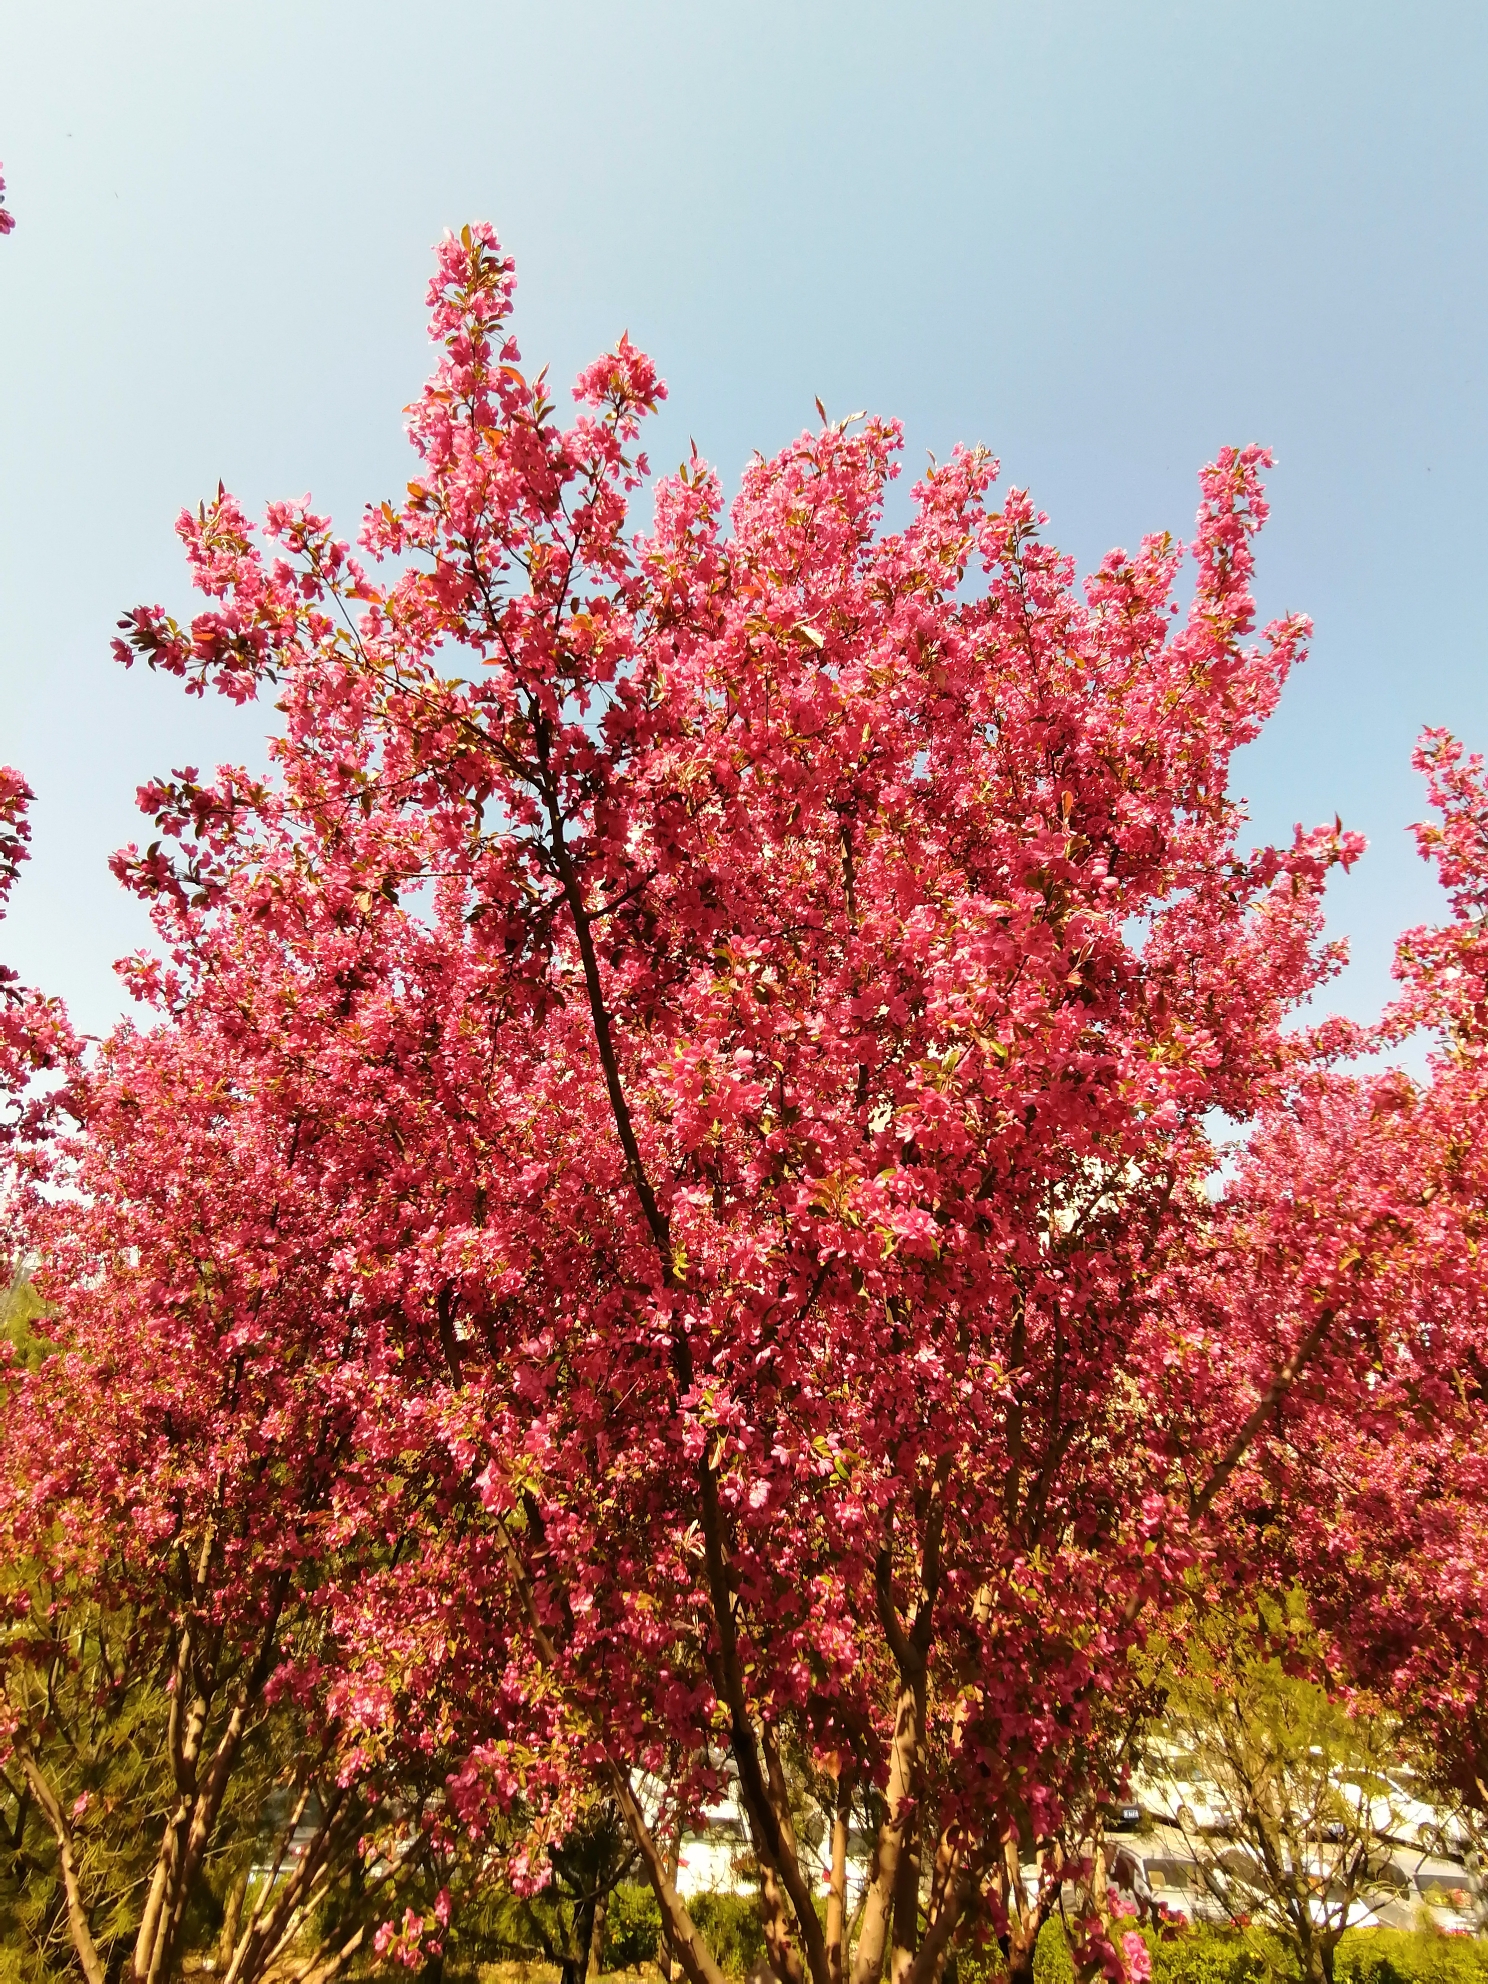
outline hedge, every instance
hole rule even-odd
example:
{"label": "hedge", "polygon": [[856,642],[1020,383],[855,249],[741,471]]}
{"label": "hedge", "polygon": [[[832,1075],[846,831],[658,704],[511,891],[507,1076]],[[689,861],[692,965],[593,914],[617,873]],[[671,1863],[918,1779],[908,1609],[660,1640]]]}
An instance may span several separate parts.
{"label": "hedge", "polygon": [[[1334,1984],[1488,1984],[1488,1940],[1432,1932],[1366,1928],[1347,1931],[1337,1947]],[[1280,1937],[1264,1932],[1246,1934],[1216,1926],[1202,1925],[1168,1938],[1146,1935],[1152,1958],[1152,1984],[1299,1984],[1299,1973],[1293,1953]],[[1046,1923],[1035,1955],[1035,1984],[1073,1984],[1073,1972],[1062,1925],[1056,1920]],[[982,1984],[981,1978],[968,1976],[963,1966],[961,1984]]]}
{"label": "hedge", "polygon": [[[1426,1930],[1359,1929],[1344,1934],[1335,1960],[1335,1984],[1488,1984],[1488,1939],[1445,1936]],[[1152,1956],[1152,1984],[1298,1984],[1298,1972],[1288,1947],[1276,1936],[1242,1933],[1213,1926],[1200,1926],[1169,1938],[1147,1937]],[[730,1978],[744,1978],[765,1951],[755,1902],[747,1896],[703,1893],[689,1899],[689,1910]],[[648,1886],[625,1884],[610,1897],[603,1960],[605,1971],[637,1970],[656,1958],[660,1934],[659,1910]],[[1035,1956],[1035,1984],[1073,1984],[1074,1976],[1062,1925],[1056,1918],[1044,1925]],[[1002,1968],[994,1948],[958,1952],[945,1984],[996,1984]]]}

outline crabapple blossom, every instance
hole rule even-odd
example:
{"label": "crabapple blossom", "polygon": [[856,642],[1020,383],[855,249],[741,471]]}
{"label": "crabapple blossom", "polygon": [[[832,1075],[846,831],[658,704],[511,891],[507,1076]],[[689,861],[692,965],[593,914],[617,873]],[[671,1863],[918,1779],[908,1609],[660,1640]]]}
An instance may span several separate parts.
{"label": "crabapple blossom", "polygon": [[[518,1800],[534,1829],[507,1872],[539,1884],[545,1852],[598,1783],[623,1813],[691,1984],[722,1976],[677,1890],[662,1839],[734,1785],[757,1859],[770,1962],[786,1984],[931,1984],[958,1935],[1021,1932],[1058,1887],[1056,1841],[1116,1784],[1119,1729],[1140,1707],[1130,1654],[1152,1619],[1232,1547],[1259,1448],[1359,1365],[1376,1327],[1340,1215],[1323,1201],[1211,1199],[1213,1112],[1260,1127],[1251,1176],[1279,1180],[1286,1124],[1319,1085],[1320,1039],[1288,1024],[1338,962],[1320,935],[1325,880],[1362,845],[1336,823],[1248,852],[1228,775],[1305,649],[1305,620],[1254,627],[1252,543],[1266,516],[1261,448],[1225,448],[1203,472],[1191,546],[1159,532],[1079,581],[1034,503],[978,448],[929,464],[896,531],[883,522],[902,437],[892,421],[827,422],[747,470],[732,509],[697,454],[656,483],[650,530],[635,530],[643,426],[665,387],[628,338],[580,374],[568,424],[511,334],[514,266],[486,227],[444,240],[429,296],[437,371],[409,413],[416,468],[403,496],[370,507],[355,551],[308,502],[273,504],[260,534],[224,489],[179,524],[202,609],[186,623],[146,605],[124,619],[117,653],[279,715],[272,777],[182,769],[141,789],[155,834],[115,869],[151,905],[164,950],[127,968],[155,1023],[110,1045],[86,1089],[76,1195],[43,1222],[52,1299],[154,1357],[118,1379],[157,1430],[183,1412],[246,1412],[220,1491],[203,1471],[195,1503],[231,1511],[243,1644],[313,1560],[356,1565],[316,1584],[321,1653],[285,1661],[283,1682],[313,1694],[345,1773],[454,1748],[447,1810],[473,1836]],[[830,1808],[832,1855],[825,1925],[786,1779],[804,1757]],[[865,1901],[849,1940],[845,1842],[855,1814],[876,1829]],[[1086,1968],[1138,1974],[1095,1917]],[[1020,1851],[1047,1853],[1052,1885],[1024,1893]]]}

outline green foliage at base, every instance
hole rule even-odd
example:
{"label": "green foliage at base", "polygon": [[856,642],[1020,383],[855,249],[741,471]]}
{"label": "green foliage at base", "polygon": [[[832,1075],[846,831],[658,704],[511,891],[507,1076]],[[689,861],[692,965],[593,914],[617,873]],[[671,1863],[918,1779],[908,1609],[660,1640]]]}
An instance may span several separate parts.
{"label": "green foliage at base", "polygon": [[[1334,1984],[1488,1984],[1488,1938],[1451,1937],[1426,1930],[1357,1929],[1346,1932],[1337,1949]],[[1167,1937],[1143,1931],[1152,1957],[1152,1984],[1299,1984],[1296,1958],[1282,1939],[1268,1933],[1202,1926]],[[1035,1984],[1074,1984],[1074,1973],[1063,1926],[1057,1918],[1045,1924],[1035,1954]],[[957,1952],[955,1984],[997,1984],[1003,1973],[994,1944],[987,1950]]]}
{"label": "green foliage at base", "polygon": [[1217,1927],[1203,1927],[1167,1937],[1146,1936],[1152,1955],[1152,1984],[1263,1984],[1269,1979],[1294,1980],[1296,1972],[1291,1953],[1281,1941],[1265,1931],[1253,1931],[1248,1935]]}
{"label": "green foliage at base", "polygon": [[[727,1975],[743,1978],[764,1954],[765,1945],[756,1902],[752,1896],[704,1892],[688,1898],[688,1910]],[[605,1973],[636,1969],[657,1957],[661,1931],[660,1912],[648,1885],[626,1882],[611,1894],[606,1918],[603,1966]]]}
{"label": "green foliage at base", "polygon": [[[945,1975],[945,1984],[1000,1984],[1006,1976],[1005,1966],[996,1942],[989,1938],[983,1942],[964,1945],[953,1951]],[[1034,1984],[1074,1984],[1074,1971],[1062,1923],[1056,1918],[1045,1923],[1036,1946],[1034,1962]]]}
{"label": "green foliage at base", "polygon": [[[1335,1955],[1335,1984],[1488,1984],[1488,1941],[1442,1935],[1429,1930],[1409,1931],[1364,1928],[1345,1932]],[[1297,1984],[1299,1969],[1295,1953],[1283,1939],[1266,1931],[1239,1931],[1206,1925],[1163,1940],[1149,1933],[1145,1938],[1152,1953],[1152,1984]],[[1051,1975],[1047,1984],[1065,1984]]]}
{"label": "green foliage at base", "polygon": [[766,1951],[757,1901],[751,1896],[724,1894],[699,1894],[688,1901],[689,1912],[726,1973],[745,1977]]}
{"label": "green foliage at base", "polygon": [[1425,1929],[1414,1931],[1377,1929],[1348,1931],[1340,1943],[1335,1970],[1336,1984],[1488,1984],[1488,1939],[1437,1934]]}
{"label": "green foliage at base", "polygon": [[620,1884],[609,1897],[605,1925],[605,1940],[601,1966],[605,1972],[639,1969],[642,1964],[656,1958],[661,1932],[660,1910],[648,1884],[627,1881]]}
{"label": "green foliage at base", "polygon": [[1073,1984],[1074,1971],[1062,1923],[1055,1919],[1045,1923],[1040,1933],[1034,1956],[1034,1984]]}

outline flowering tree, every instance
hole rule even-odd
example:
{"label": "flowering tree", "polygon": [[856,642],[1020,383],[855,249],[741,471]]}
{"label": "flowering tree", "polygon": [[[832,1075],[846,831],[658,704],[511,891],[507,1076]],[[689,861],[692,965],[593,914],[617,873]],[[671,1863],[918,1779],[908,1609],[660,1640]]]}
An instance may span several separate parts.
{"label": "flowering tree", "polygon": [[[0,1150],[9,1154],[13,1145],[34,1154],[66,1094],[57,1088],[38,1094],[34,1088],[35,1078],[67,1069],[75,1058],[77,1043],[61,1003],[21,984],[15,970],[0,965],[0,1092],[4,1113],[0,1115]],[[28,813],[34,795],[18,771],[0,765],[0,919],[27,855],[30,832]]]}
{"label": "flowering tree", "polygon": [[[209,1934],[232,1984],[250,1984],[295,1941],[307,1976],[330,1977],[372,1936],[379,1907],[426,1864],[437,1841],[420,1816],[450,1766],[413,1755],[346,1755],[327,1699],[333,1587],[390,1550],[383,1535],[339,1528],[331,1499],[340,1472],[355,1465],[359,1409],[343,1362],[327,1356],[333,1320],[305,1286],[304,1196],[255,1165],[255,1121],[235,1103],[226,1059],[183,1031],[119,1037],[74,1079],[73,1100],[87,1130],[53,1150],[51,1175],[72,1190],[30,1205],[29,1236],[42,1252],[58,1311],[44,1322],[46,1355],[0,1393],[0,1755],[16,1841],[40,1832],[32,1885],[60,1907],[38,1906],[35,1945],[45,1957],[56,1924],[87,1980],[165,1978]],[[277,1803],[276,1878],[248,1896],[247,1877]],[[330,1947],[303,1947],[307,1912],[330,1901]],[[220,1931],[203,1905],[214,1886],[227,1907]]]}
{"label": "flowering tree", "polygon": [[[671,1880],[663,1832],[734,1780],[749,1824],[772,1963],[788,1984],[932,1979],[964,1926],[988,1921],[1031,1961],[1021,1857],[1111,1772],[1104,1732],[1133,1687],[1126,1653],[1174,1582],[1212,1547],[1253,1444],[1325,1350],[1343,1356],[1353,1322],[1325,1272],[1300,1313],[1219,1314],[1183,1296],[1179,1271],[1210,1229],[1208,1112],[1249,1120],[1288,1090],[1300,1055],[1282,1025],[1334,962],[1317,937],[1324,876],[1360,844],[1335,826],[1244,856],[1227,765],[1268,714],[1306,633],[1292,618],[1251,644],[1251,538],[1265,517],[1261,450],[1227,451],[1204,473],[1188,613],[1171,599],[1183,552],[1165,535],[1108,558],[1080,591],[1022,491],[990,504],[995,464],[974,449],[928,469],[900,532],[881,526],[899,438],[891,423],[831,423],[749,470],[725,531],[717,479],[695,458],[657,486],[652,534],[627,535],[641,423],[664,389],[628,340],[581,374],[568,428],[508,335],[513,268],[487,229],[443,245],[430,297],[440,366],[410,418],[421,465],[403,500],[369,511],[362,545],[397,574],[380,584],[305,504],[272,506],[264,551],[225,492],[181,524],[204,609],[185,627],[154,607],[128,616],[119,652],[242,700],[271,689],[283,718],[275,782],[181,772],[142,794],[160,835],[117,866],[153,902],[169,958],[136,961],[133,982],[201,1065],[183,1153],[149,1147],[206,1230],[252,1237],[253,1264],[218,1300],[226,1359],[279,1283],[286,1180],[305,1210],[289,1314],[357,1432],[324,1496],[338,1523],[397,1536],[388,1561],[337,1587],[331,1706],[372,1754],[395,1731],[480,1729],[450,1793],[470,1828],[517,1795],[561,1829],[598,1781],[625,1813],[680,1963],[696,1984],[721,1975]],[[790,1812],[788,1745],[836,1786],[825,1926]],[[227,1095],[253,1118],[253,1161],[221,1198],[192,1193]],[[846,1832],[855,1809],[877,1824],[866,1906],[848,1938]],[[1096,1916],[1082,1961],[1120,1968]],[[1204,1381],[1222,1329],[1229,1379]]]}
{"label": "flowering tree", "polygon": [[[27,1368],[16,1368],[14,1342],[0,1341],[0,1811],[30,1891],[13,1922],[42,1975],[60,1939],[91,1984],[126,1973],[140,1984],[171,1974],[202,1931],[208,1868],[239,1863],[220,1938],[223,1967],[234,1984],[252,1984],[293,1940],[304,1950],[307,1910],[332,1901],[330,1947],[311,1948],[302,1973],[327,1979],[373,1934],[377,1909],[438,1859],[447,1757],[342,1748],[339,1717],[327,1705],[334,1586],[392,1553],[386,1528],[337,1525],[331,1491],[356,1466],[362,1411],[334,1345],[335,1319],[305,1285],[329,1230],[306,1180],[265,1160],[263,1117],[232,1086],[232,1040],[188,1027],[122,1031],[86,1064],[62,1007],[0,972],[0,1153],[8,1160],[8,1235],[44,1256],[56,1308],[22,1338]],[[0,769],[0,907],[27,853],[29,790],[15,772]],[[278,1877],[242,1908],[268,1796],[285,1793]],[[82,1130],[58,1135],[69,1112]]]}
{"label": "flowering tree", "polygon": [[1264,1546],[1306,1583],[1345,1674],[1376,1688],[1432,1742],[1446,1778],[1482,1819],[1488,1809],[1488,1411],[1488,1372],[1482,1352],[1488,1321],[1480,1256],[1488,1197],[1488,942],[1488,801],[1483,764],[1443,732],[1427,732],[1416,755],[1440,821],[1416,829],[1423,853],[1434,861],[1452,907],[1450,922],[1405,933],[1396,950],[1401,997],[1363,1045],[1390,1048],[1421,1028],[1433,1039],[1424,1080],[1413,1081],[1397,1068],[1366,1076],[1320,1067],[1255,1137],[1232,1203],[1241,1231],[1223,1276],[1228,1306],[1291,1304],[1319,1277],[1347,1291],[1353,1354],[1338,1358],[1306,1410],[1250,1456],[1248,1497],[1264,1517]]}

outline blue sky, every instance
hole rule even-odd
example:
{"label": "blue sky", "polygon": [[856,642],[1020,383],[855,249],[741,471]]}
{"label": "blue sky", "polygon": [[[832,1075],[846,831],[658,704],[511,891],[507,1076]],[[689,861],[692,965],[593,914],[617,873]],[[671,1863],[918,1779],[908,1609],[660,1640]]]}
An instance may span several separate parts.
{"label": "blue sky", "polygon": [[656,357],[672,391],[651,455],[670,466],[694,437],[731,485],[753,449],[772,450],[816,417],[865,407],[904,419],[910,468],[959,439],[986,442],[1051,515],[1050,535],[1086,564],[1153,527],[1190,528],[1197,467],[1225,442],[1260,439],[1278,454],[1259,582],[1262,611],[1307,610],[1318,624],[1313,656],[1236,775],[1261,835],[1340,815],[1370,836],[1371,853],[1329,900],[1356,957],[1335,1002],[1366,1016],[1386,997],[1392,935],[1437,907],[1404,829],[1423,809],[1409,749],[1423,723],[1444,723],[1488,748],[1483,552],[1488,539],[1488,418],[1483,367],[1488,258],[1488,7],[1365,0],[1023,0],[1023,4],[473,4],[99,4],[50,0],[7,10],[0,146],[18,231],[0,245],[0,760],[18,764],[38,791],[35,851],[3,938],[4,955],[100,1029],[123,1007],[110,962],[148,934],[107,873],[108,851],[139,833],[135,785],[170,766],[260,756],[263,716],[185,700],[176,684],[118,669],[107,652],[118,612],[144,599],[188,604],[172,517],[222,479],[250,505],[308,489],[346,525],[407,478],[401,411],[427,370],[422,301],[431,244],[445,226],[489,217],[519,258],[519,340],[560,382],[625,328]]}

